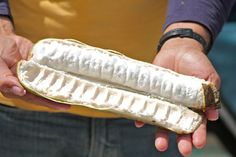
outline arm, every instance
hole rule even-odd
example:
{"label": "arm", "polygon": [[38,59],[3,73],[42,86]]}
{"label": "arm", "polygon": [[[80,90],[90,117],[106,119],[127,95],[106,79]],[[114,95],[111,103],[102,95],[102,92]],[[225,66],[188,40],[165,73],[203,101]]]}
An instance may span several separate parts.
{"label": "arm", "polygon": [[[221,0],[209,1],[201,0],[197,1],[195,0],[183,1],[170,0],[166,22],[164,26],[164,33],[177,28],[191,28],[195,32],[201,35],[205,39],[208,44],[212,42],[215,38],[221,29],[223,25],[229,14],[232,5],[234,1],[230,0],[220,1]],[[212,82],[219,88],[220,84],[220,80],[219,76],[205,54],[203,53],[203,49],[201,44],[195,40],[190,38],[177,38],[177,37],[168,40],[163,46],[158,54],[154,60],[154,64],[167,68],[171,69],[183,74],[195,76]],[[206,134],[207,136],[206,125],[207,120],[214,120],[218,119],[218,111],[213,109],[209,109],[206,113],[206,120],[205,119],[202,124],[192,135],[178,135],[177,140],[179,150],[183,156],[187,156],[191,154],[192,148],[194,146],[199,149],[203,148],[206,143]],[[156,138],[155,145],[158,150],[163,151],[167,149],[168,145],[168,132],[160,129],[156,134]]]}
{"label": "arm", "polygon": [[[202,50],[202,45],[194,39],[186,38],[174,38],[168,40],[163,46],[158,54],[154,60],[153,63],[160,66],[171,69],[179,73],[187,75],[195,76],[209,81],[215,84],[219,88],[220,84],[220,80],[219,76],[205,54]],[[207,133],[206,126],[206,121],[205,119],[200,126],[193,134],[185,135],[177,135],[177,142],[180,153],[185,156],[189,156],[191,153],[193,145],[194,146],[199,149],[203,148],[205,146]],[[167,149],[168,145],[168,132],[160,129],[159,130],[156,135],[155,143],[158,150],[163,151]],[[179,23],[178,25],[191,28],[197,31],[199,28],[199,35],[202,30],[206,37],[208,33],[206,30],[204,33],[204,28],[199,25],[195,25],[194,23],[182,23],[184,24]],[[206,119],[211,120],[215,120],[218,119],[218,110],[208,110],[206,113]],[[177,25],[173,25],[173,27],[177,26]]]}
{"label": "arm", "polygon": [[9,13],[10,13],[7,1],[1,1],[0,4],[0,13],[2,13],[0,17],[0,92],[5,96],[11,98],[17,98],[39,105],[43,105],[51,108],[64,110],[69,108],[71,106],[53,102],[26,92],[26,91],[21,85],[18,80],[16,76],[16,68],[18,60],[27,59],[28,53],[30,50],[32,46],[32,42],[29,40],[23,37],[19,36],[15,34],[14,29],[12,22],[12,20],[8,17],[11,17]]}

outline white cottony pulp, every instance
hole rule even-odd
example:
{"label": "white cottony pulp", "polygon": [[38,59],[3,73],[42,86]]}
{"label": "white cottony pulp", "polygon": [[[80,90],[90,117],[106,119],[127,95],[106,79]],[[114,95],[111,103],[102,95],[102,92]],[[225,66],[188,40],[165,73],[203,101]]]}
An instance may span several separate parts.
{"label": "white cottony pulp", "polygon": [[48,40],[42,40],[35,45],[32,51],[33,55],[32,60],[40,64],[45,65],[54,69],[71,73],[76,75],[80,75],[107,82],[137,91],[146,93],[152,96],[167,100],[172,103],[184,105],[193,108],[205,108],[204,95],[202,87],[202,83],[207,83],[203,80],[188,76],[178,74],[172,71],[146,63],[128,58],[122,55],[113,54],[107,50],[101,49],[86,45],[65,40],[60,40],[50,39]]}
{"label": "white cottony pulp", "polygon": [[55,101],[94,108],[94,109],[105,110],[117,113],[129,118],[142,121],[169,129],[179,133],[189,133],[194,131],[198,127],[201,122],[202,118],[199,114],[194,112],[186,107],[176,105],[166,101],[140,93],[138,93],[117,88],[111,84],[107,84],[94,80],[87,79],[61,71],[56,70],[40,64],[32,60],[29,61],[22,61],[18,69],[18,77],[24,86],[40,95]]}
{"label": "white cottony pulp", "polygon": [[28,61],[20,61],[18,68],[18,77],[21,83],[28,89],[39,95],[58,102],[76,105],[80,105],[96,109],[109,111],[123,115],[124,117],[142,121],[151,124],[157,125],[174,131],[180,133],[191,133],[199,126],[202,120],[202,116],[188,108],[201,108],[205,106],[204,98],[203,83],[208,84],[203,80],[188,76],[178,74],[172,71],[143,62],[132,59],[120,54],[114,53],[110,51],[86,45],[78,42],[74,42],[66,40],[52,39],[45,39],[35,44],[32,50],[32,58]]}

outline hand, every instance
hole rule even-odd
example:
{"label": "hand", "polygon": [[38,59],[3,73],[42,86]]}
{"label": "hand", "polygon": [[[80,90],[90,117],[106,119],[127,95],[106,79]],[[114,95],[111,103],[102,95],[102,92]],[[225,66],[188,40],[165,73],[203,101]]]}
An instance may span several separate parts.
{"label": "hand", "polygon": [[31,49],[32,45],[32,42],[27,39],[20,36],[18,36],[13,33],[11,34],[1,34],[0,39],[0,91],[4,96],[12,98],[18,98],[37,105],[41,105],[49,107],[55,109],[60,109],[64,110],[69,108],[71,106],[69,105],[62,104],[56,103],[51,101],[37,96],[26,92],[26,91],[21,85],[18,81],[18,80],[16,76],[16,70],[17,62],[23,59],[27,59],[28,53]]}
{"label": "hand", "polygon": [[[175,71],[182,74],[194,76],[204,79],[213,83],[218,89],[220,86],[220,80],[219,76],[205,54],[202,52],[202,48],[200,44],[196,41],[192,39],[185,38],[179,39],[181,38],[174,38],[176,39],[171,39],[166,42],[163,46],[161,50],[156,57],[153,62],[153,64],[167,68]],[[206,112],[206,118],[200,126],[194,133],[187,135],[178,135],[177,140],[178,147],[180,152],[183,156],[189,156],[192,151],[192,145],[199,149],[203,148],[205,146],[206,142],[207,129],[206,128],[207,119],[213,121],[218,119],[218,111],[213,109],[208,109]],[[168,147],[168,131],[159,128],[156,134],[155,147],[160,151],[165,151]],[[135,126],[143,126],[140,123]]]}

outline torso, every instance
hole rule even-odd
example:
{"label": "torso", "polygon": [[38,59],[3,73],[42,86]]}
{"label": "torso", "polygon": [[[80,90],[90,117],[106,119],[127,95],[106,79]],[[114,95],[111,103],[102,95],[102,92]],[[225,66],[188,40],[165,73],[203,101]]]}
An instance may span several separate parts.
{"label": "torso", "polygon": [[[80,0],[9,0],[15,24],[17,34],[25,37],[35,42],[43,38],[53,37],[54,38],[72,38],[94,46],[116,50],[130,57],[147,62],[152,62],[152,60],[156,54],[156,50],[157,42],[159,39],[165,15],[167,1],[147,0],[121,0],[117,1],[105,0],[86,0],[88,1]],[[14,100],[13,105],[25,108],[33,108],[37,110],[41,107],[30,107],[30,104],[24,105],[19,105],[22,104]],[[87,111],[89,115],[89,110],[87,110]]]}

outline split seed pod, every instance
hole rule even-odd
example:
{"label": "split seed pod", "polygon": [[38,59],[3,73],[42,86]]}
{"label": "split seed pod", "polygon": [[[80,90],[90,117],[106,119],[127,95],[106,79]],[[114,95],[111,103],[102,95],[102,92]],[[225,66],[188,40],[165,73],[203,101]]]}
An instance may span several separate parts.
{"label": "split seed pod", "polygon": [[91,108],[116,113],[127,118],[141,121],[158,126],[180,133],[191,133],[199,126],[202,120],[201,114],[192,110],[204,111],[210,105],[213,107],[219,107],[220,101],[218,92],[214,85],[209,82],[194,77],[182,75],[167,69],[162,68],[154,65],[129,58],[115,51],[93,47],[74,40],[48,39],[44,39],[35,44],[28,61],[20,61],[17,70],[18,77],[23,86],[30,91],[36,94],[54,101],[74,105],[80,105]]}

